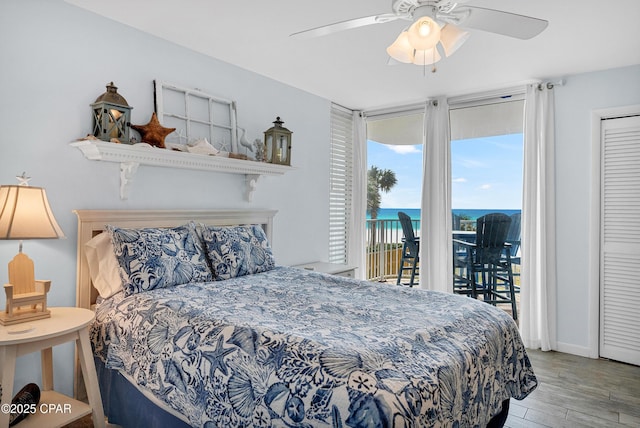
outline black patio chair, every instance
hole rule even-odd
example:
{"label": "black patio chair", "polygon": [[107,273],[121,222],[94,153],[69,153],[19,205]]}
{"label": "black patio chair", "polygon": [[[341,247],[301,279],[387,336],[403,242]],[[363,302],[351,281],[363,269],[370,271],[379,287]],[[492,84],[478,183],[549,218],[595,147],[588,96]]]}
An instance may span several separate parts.
{"label": "black patio chair", "polygon": [[410,271],[410,282],[407,284],[403,284],[413,287],[415,281],[415,277],[418,272],[419,254],[419,246],[420,242],[419,237],[415,236],[411,219],[405,212],[398,212],[398,215],[403,232],[404,235],[402,253],[400,264],[398,271],[397,284],[398,285],[402,284],[402,279],[404,271]]}
{"label": "black patio chair", "polygon": [[481,297],[484,302],[495,305],[502,304],[510,304],[513,318],[517,320],[517,311],[511,259],[511,246],[506,240],[512,219],[503,213],[492,213],[478,218],[476,222],[477,226],[475,242],[454,240],[454,245],[456,249],[454,267],[459,269],[454,277],[454,292],[476,298]]}
{"label": "black patio chair", "polygon": [[[519,254],[521,243],[521,213],[516,213],[511,215],[512,220],[506,240],[507,243],[511,244],[510,250],[511,260],[512,265],[518,265],[519,269],[513,272],[514,277],[520,275],[521,256]],[[515,292],[518,293],[520,292],[520,286],[514,285]]]}

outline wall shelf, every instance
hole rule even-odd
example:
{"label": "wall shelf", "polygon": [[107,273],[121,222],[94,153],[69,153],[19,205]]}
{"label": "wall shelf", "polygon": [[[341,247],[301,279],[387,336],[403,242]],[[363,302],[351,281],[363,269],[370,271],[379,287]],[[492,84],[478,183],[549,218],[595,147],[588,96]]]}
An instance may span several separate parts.
{"label": "wall shelf", "polygon": [[139,166],[144,165],[228,173],[245,175],[246,187],[246,200],[251,201],[259,178],[263,175],[274,176],[281,175],[293,169],[289,166],[237,159],[219,156],[211,156],[163,149],[145,145],[135,145],[119,144],[97,140],[83,140],[70,143],[70,145],[79,149],[87,159],[120,163],[120,199],[127,199],[129,190]]}

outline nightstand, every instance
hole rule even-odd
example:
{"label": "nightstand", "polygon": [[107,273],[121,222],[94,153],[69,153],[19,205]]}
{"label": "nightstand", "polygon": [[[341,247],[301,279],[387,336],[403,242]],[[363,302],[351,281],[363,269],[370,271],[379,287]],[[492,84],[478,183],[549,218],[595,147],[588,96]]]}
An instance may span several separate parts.
{"label": "nightstand", "polygon": [[[44,319],[7,326],[0,326],[0,365],[2,372],[0,383],[2,387],[1,404],[11,403],[14,380],[16,357],[41,350],[42,378],[40,403],[36,407],[36,411],[17,425],[21,428],[62,426],[92,413],[94,427],[105,427],[105,420],[89,336],[88,327],[95,315],[91,310],[68,307],[50,308],[51,318]],[[75,341],[86,387],[89,404],[71,398],[55,391],[53,383],[53,362],[52,347],[63,343]],[[8,427],[9,413],[0,411],[0,428]]]}
{"label": "nightstand", "polygon": [[308,263],[294,266],[292,266],[296,268],[325,273],[340,276],[354,278],[355,276],[355,271],[356,267],[343,264],[334,263],[318,262]]}

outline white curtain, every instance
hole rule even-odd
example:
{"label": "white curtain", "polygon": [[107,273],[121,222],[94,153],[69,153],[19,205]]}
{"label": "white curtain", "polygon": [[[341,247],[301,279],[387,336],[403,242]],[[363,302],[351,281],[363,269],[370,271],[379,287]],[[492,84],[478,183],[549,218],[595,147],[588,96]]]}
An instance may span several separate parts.
{"label": "white curtain", "polygon": [[453,293],[452,284],[451,200],[451,168],[450,143],[449,108],[446,98],[441,98],[427,102],[425,111],[423,153],[423,178],[421,212],[420,251],[420,288]]}
{"label": "white curtain", "polygon": [[522,218],[522,243],[521,302],[520,330],[525,346],[536,349],[549,350],[556,348],[556,263],[555,222],[555,177],[554,106],[553,85],[534,85],[527,86],[525,102],[524,143],[524,184]]}
{"label": "white curtain", "polygon": [[363,115],[358,111],[353,111],[353,165],[352,184],[353,188],[351,213],[349,221],[348,264],[353,266],[357,266],[356,275],[358,279],[366,279],[366,223],[364,220],[366,216],[367,194],[367,148],[366,121]]}

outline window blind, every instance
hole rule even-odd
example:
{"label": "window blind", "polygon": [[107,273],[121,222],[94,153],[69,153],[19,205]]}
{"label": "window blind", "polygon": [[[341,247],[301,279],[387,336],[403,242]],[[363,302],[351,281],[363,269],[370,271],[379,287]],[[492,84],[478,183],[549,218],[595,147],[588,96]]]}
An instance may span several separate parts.
{"label": "window blind", "polygon": [[330,159],[329,230],[329,262],[336,263],[347,263],[348,252],[349,222],[351,214],[353,189],[352,185],[353,173],[353,127],[352,112],[334,104],[331,108],[331,136]]}

